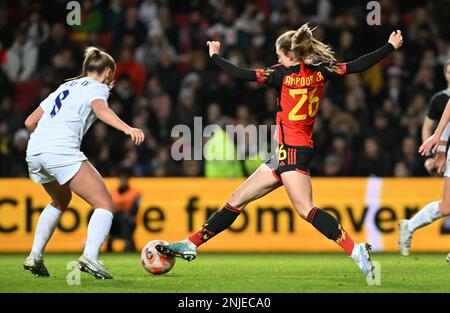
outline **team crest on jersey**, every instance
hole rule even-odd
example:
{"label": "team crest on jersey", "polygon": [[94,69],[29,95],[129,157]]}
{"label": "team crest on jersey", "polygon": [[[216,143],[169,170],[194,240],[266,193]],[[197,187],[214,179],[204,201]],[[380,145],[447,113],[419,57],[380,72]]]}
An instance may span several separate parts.
{"label": "team crest on jersey", "polygon": [[266,76],[270,76],[274,71],[274,69],[272,68],[265,68],[267,69],[263,69],[261,70],[263,75]]}
{"label": "team crest on jersey", "polygon": [[267,79],[275,70],[274,68],[267,68],[265,69],[258,69],[256,70],[257,82],[261,84],[265,82]]}

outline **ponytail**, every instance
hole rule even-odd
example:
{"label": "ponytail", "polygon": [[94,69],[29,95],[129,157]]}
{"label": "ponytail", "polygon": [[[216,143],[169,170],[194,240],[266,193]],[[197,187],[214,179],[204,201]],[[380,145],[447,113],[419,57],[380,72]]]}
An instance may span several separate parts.
{"label": "ponytail", "polygon": [[307,23],[299,28],[292,37],[291,47],[291,51],[293,51],[296,58],[299,59],[305,60],[312,64],[316,65],[321,63],[336,64],[336,59],[334,53],[330,46],[327,45],[313,37],[312,33],[316,28],[311,29]]}
{"label": "ponytail", "polygon": [[[76,77],[65,80],[68,81],[78,79],[87,76],[89,72],[95,72],[99,74],[103,72],[105,69],[110,68],[114,76],[116,69],[116,65],[114,59],[107,53],[95,47],[86,47],[84,54],[84,59],[81,74]],[[108,82],[108,86],[111,90],[114,85],[114,81]]]}
{"label": "ponytail", "polygon": [[287,31],[278,38],[276,42],[276,48],[283,51],[286,55],[290,50],[294,55],[294,60],[301,60],[308,64],[317,65],[321,63],[327,63],[332,70],[338,70],[336,58],[334,53],[330,46],[327,45],[313,37],[313,32],[316,28],[310,28],[307,22],[297,30]]}

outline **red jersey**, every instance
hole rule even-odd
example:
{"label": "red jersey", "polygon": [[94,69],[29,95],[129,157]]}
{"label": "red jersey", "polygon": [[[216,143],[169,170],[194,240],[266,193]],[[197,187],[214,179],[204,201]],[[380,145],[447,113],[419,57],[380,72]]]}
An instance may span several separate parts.
{"label": "red jersey", "polygon": [[318,113],[324,87],[327,80],[346,73],[346,65],[342,64],[335,70],[328,69],[324,64],[316,65],[307,65],[302,62],[289,68],[279,64],[266,69],[260,69],[256,70],[258,84],[266,84],[275,88],[277,92],[277,113],[276,120],[277,130],[275,136],[279,143],[292,146],[304,146],[313,147],[312,133],[314,124]]}

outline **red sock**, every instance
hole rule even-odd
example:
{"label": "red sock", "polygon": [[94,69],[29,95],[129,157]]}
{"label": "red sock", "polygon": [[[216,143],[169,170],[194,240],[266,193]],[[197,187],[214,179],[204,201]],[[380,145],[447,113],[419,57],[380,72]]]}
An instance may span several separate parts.
{"label": "red sock", "polygon": [[207,230],[203,228],[202,228],[187,238],[198,247],[204,243],[210,238],[214,236],[214,234],[210,233],[208,234]]}
{"label": "red sock", "polygon": [[227,203],[223,208],[212,215],[205,223],[202,228],[190,236],[189,240],[194,243],[197,247],[204,243],[216,235],[228,228],[236,219],[239,215],[241,211],[235,208]]}
{"label": "red sock", "polygon": [[354,245],[355,245],[353,241],[350,237],[335,218],[327,212],[314,206],[308,214],[306,219],[318,230],[324,235],[328,238],[338,243],[347,254],[351,255]]}
{"label": "red sock", "polygon": [[355,245],[354,241],[351,238],[342,227],[343,226],[339,225],[339,229],[341,230],[341,235],[336,241],[337,244],[340,245],[343,250],[349,255],[351,255],[354,247]]}

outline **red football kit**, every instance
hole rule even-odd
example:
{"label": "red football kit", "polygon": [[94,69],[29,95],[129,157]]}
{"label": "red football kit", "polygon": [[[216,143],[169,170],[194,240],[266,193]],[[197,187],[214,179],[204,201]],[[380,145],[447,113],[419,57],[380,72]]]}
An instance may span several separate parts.
{"label": "red football kit", "polygon": [[337,69],[332,70],[323,65],[314,66],[305,64],[303,62],[293,67],[287,68],[282,65],[276,65],[266,69],[260,69],[256,70],[257,76],[257,82],[261,84],[266,84],[275,88],[278,94],[277,101],[277,112],[276,119],[277,131],[276,136],[279,144],[299,147],[300,146],[313,147],[312,134],[314,125],[319,109],[325,83],[328,79],[345,74],[346,70],[345,64],[340,65]]}

